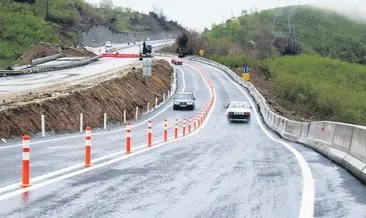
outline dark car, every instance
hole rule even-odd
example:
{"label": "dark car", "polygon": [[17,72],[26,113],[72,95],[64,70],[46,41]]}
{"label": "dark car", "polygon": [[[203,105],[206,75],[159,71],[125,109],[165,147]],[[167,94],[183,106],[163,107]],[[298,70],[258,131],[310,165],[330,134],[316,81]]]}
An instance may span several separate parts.
{"label": "dark car", "polygon": [[189,109],[194,110],[195,108],[195,102],[194,102],[196,98],[194,97],[193,93],[187,92],[183,93],[180,93],[178,94],[174,97],[173,110],[182,109]]}

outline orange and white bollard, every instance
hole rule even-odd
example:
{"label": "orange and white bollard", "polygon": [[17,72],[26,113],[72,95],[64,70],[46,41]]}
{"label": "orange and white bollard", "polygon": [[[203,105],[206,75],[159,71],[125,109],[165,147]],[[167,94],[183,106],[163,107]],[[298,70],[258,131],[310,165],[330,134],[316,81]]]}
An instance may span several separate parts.
{"label": "orange and white bollard", "polygon": [[178,119],[175,119],[175,123],[174,134],[176,140],[178,137]]}
{"label": "orange and white bollard", "polygon": [[84,159],[85,163],[85,167],[90,167],[91,165],[91,129],[90,127],[86,127],[86,131],[85,140],[86,140],[85,147],[85,157]]}
{"label": "orange and white bollard", "polygon": [[23,153],[22,162],[22,182],[21,187],[25,188],[30,186],[30,145],[29,147],[30,142],[30,138],[28,135],[24,135],[22,138],[23,140],[23,144],[22,149]]}
{"label": "orange and white bollard", "polygon": [[131,124],[129,121],[126,128],[126,144],[125,146],[126,152],[128,155],[131,151]]}
{"label": "orange and white bollard", "polygon": [[185,136],[186,130],[186,120],[184,117],[183,122],[183,124],[182,135]]}
{"label": "orange and white bollard", "polygon": [[148,122],[148,147],[151,147],[152,145],[152,122],[150,119]]}
{"label": "orange and white bollard", "polygon": [[192,133],[191,132],[192,119],[190,117],[189,119],[188,130],[188,134]]}
{"label": "orange and white bollard", "polygon": [[168,122],[165,118],[164,123],[164,137],[163,135],[164,142],[167,142],[168,138]]}
{"label": "orange and white bollard", "polygon": [[201,111],[197,117],[197,128],[199,128],[201,124]]}
{"label": "orange and white bollard", "polygon": [[193,125],[195,131],[197,127],[197,122],[196,115],[194,116]]}

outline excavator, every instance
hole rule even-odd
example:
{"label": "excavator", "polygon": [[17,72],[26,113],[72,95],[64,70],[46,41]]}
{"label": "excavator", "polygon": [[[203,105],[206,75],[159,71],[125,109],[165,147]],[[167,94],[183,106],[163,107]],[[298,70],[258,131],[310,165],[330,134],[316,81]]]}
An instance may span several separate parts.
{"label": "excavator", "polygon": [[147,45],[145,41],[144,41],[142,45],[143,46],[140,46],[139,56],[139,60],[143,60],[143,58],[152,57],[152,47],[151,45]]}

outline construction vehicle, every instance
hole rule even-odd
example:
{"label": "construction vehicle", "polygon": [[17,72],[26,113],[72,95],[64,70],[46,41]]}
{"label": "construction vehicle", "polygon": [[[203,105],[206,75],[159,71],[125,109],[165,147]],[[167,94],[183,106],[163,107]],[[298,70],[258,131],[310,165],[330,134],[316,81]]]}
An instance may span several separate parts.
{"label": "construction vehicle", "polygon": [[113,46],[111,42],[109,41],[107,41],[105,45],[105,51],[106,53],[110,53],[113,52]]}
{"label": "construction vehicle", "polygon": [[145,42],[145,40],[142,45],[143,46],[140,46],[139,56],[139,60],[143,60],[143,58],[152,57],[152,47],[151,45],[147,45]]}
{"label": "construction vehicle", "polygon": [[181,58],[186,57],[187,54],[186,49],[182,48],[179,48],[178,53],[178,57]]}

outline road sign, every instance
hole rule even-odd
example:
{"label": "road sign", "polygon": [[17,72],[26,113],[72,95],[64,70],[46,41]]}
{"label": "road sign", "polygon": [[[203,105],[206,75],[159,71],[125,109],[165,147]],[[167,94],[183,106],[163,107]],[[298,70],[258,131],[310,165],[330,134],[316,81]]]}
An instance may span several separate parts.
{"label": "road sign", "polygon": [[246,81],[250,81],[250,73],[242,73],[242,79]]}
{"label": "road sign", "polygon": [[243,66],[243,72],[245,73],[249,73],[250,70],[248,66]]}
{"label": "road sign", "polygon": [[150,58],[143,58],[143,75],[146,76],[151,76],[152,68],[152,59]]}
{"label": "road sign", "polygon": [[203,56],[205,52],[204,49],[200,49],[202,50],[199,50],[199,55],[202,56]]}

